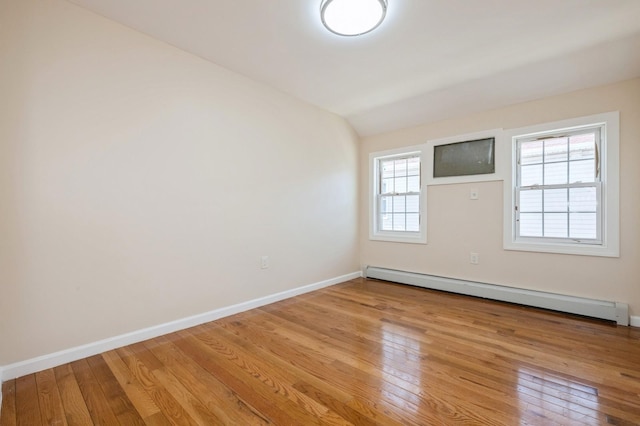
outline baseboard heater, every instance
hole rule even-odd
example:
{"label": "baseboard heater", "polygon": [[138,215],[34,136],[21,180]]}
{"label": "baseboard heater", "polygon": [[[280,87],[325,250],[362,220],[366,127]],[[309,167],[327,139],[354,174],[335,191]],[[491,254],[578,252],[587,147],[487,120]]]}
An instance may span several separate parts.
{"label": "baseboard heater", "polygon": [[417,273],[367,266],[364,271],[364,277],[377,279],[466,295],[518,304],[614,321],[620,325],[629,326],[629,320],[628,305],[624,303],[605,301],[509,287],[491,284],[447,278]]}

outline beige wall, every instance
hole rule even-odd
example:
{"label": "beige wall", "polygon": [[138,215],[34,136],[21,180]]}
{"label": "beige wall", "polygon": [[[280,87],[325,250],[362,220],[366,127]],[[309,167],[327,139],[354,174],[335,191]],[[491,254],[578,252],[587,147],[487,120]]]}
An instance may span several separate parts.
{"label": "beige wall", "polygon": [[[629,303],[632,315],[640,315],[640,170],[637,163],[640,158],[640,79],[568,94],[481,113],[368,138],[361,141],[360,160],[360,205],[361,265],[371,265],[498,284]],[[620,142],[621,258],[609,258],[511,251],[502,250],[503,188],[501,181],[467,184],[429,186],[427,191],[428,245],[420,245],[369,241],[368,235],[368,157],[371,152],[420,144],[429,140],[498,128],[514,128],[605,112],[620,111],[621,138]],[[470,265],[469,256],[472,251],[480,254],[480,265]],[[480,199],[476,201],[469,200],[470,188],[479,188]]]}
{"label": "beige wall", "polygon": [[[8,0],[0,2],[0,347],[0,366],[264,296],[357,271],[357,138],[344,120],[60,0]],[[260,270],[258,259],[263,254],[271,257],[271,269]]]}

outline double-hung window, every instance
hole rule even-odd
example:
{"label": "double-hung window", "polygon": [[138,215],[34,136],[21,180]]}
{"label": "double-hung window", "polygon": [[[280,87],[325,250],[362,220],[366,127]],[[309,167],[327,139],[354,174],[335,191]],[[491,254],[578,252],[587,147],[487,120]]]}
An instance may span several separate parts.
{"label": "double-hung window", "polygon": [[517,175],[515,212],[516,216],[516,235],[519,240],[526,239],[588,244],[600,244],[602,240],[602,206],[601,202],[602,188],[599,157],[602,126],[597,126],[565,132],[555,132],[545,135],[517,139]]}
{"label": "double-hung window", "polygon": [[[527,129],[516,130],[512,135],[513,167],[511,193],[506,195],[510,210],[510,229],[506,228],[505,248],[510,249],[575,254],[618,256],[618,117],[615,112]],[[570,124],[566,127],[553,127],[560,124]]]}
{"label": "double-hung window", "polygon": [[422,243],[426,243],[426,229],[424,209],[424,196],[421,185],[423,163],[421,151],[405,151],[396,153],[382,153],[372,154],[371,159],[372,172],[371,181],[371,210],[370,239],[377,240]]}

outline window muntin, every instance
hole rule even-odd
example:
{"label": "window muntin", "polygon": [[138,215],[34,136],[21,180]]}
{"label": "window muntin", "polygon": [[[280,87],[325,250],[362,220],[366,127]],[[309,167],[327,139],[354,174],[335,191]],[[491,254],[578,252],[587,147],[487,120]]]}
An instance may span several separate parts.
{"label": "window muntin", "polygon": [[602,244],[602,214],[601,210],[602,186],[600,171],[600,149],[603,124],[571,131],[555,131],[533,137],[516,138],[516,159],[517,163],[515,193],[516,241],[524,241],[567,242],[581,244]]}

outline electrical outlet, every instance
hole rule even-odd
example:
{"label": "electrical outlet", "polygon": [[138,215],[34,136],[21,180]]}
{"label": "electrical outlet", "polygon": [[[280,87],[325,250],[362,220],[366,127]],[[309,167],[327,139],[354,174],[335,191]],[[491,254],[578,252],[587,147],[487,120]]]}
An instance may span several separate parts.
{"label": "electrical outlet", "polygon": [[478,200],[479,198],[479,193],[478,189],[471,189],[470,194],[470,199],[473,200]]}
{"label": "electrical outlet", "polygon": [[475,265],[479,264],[479,254],[477,253],[471,252],[470,255],[470,263]]}
{"label": "electrical outlet", "polygon": [[268,269],[270,265],[270,261],[269,256],[261,256],[260,261],[261,270],[262,269]]}

